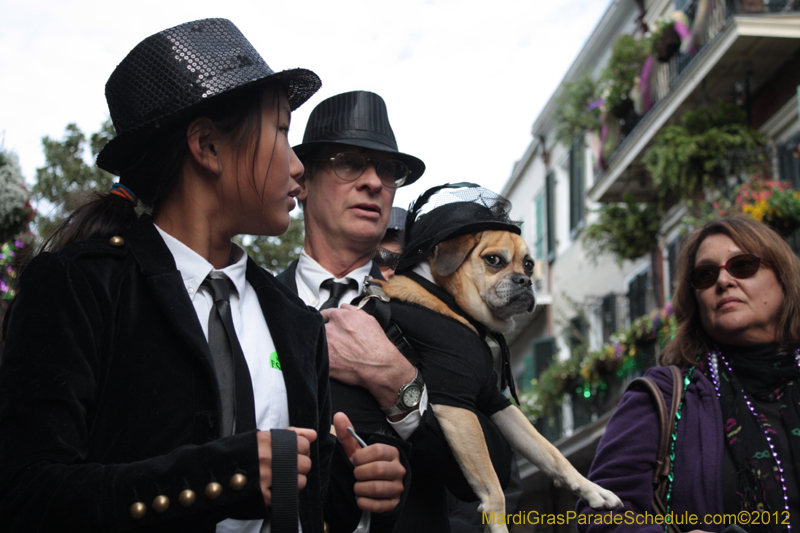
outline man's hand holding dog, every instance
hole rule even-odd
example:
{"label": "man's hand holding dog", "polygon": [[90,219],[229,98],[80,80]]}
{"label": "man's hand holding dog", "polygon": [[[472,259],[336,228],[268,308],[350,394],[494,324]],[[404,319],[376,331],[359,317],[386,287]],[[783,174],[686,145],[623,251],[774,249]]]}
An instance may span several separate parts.
{"label": "man's hand holding dog", "polygon": [[323,310],[322,314],[325,319],[330,363],[330,377],[346,384],[360,386],[368,389],[382,407],[388,407],[395,404],[401,386],[413,380],[416,374],[416,369],[397,349],[387,337],[375,318],[363,311],[349,304],[343,304],[340,308]]}

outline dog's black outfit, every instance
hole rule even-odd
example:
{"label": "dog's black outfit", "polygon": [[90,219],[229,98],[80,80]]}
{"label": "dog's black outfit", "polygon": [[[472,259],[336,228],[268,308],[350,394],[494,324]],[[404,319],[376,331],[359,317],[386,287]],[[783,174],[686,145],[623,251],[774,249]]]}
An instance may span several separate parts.
{"label": "dog's black outfit", "polygon": [[[452,454],[450,447],[432,411],[428,408],[423,415],[419,426],[406,441],[411,447],[409,461],[412,473],[410,487],[402,510],[395,526],[395,533],[446,533],[451,531],[447,511],[447,491],[466,501],[475,501],[476,497]],[[347,385],[332,379],[330,383],[333,410],[347,413],[357,432],[397,436],[373,396],[364,388]],[[497,428],[486,415],[479,411],[478,417],[482,425],[491,457],[501,483],[505,487],[509,482],[512,456],[510,447]],[[287,269],[276,277],[293,292],[297,293],[295,260]],[[446,326],[460,326],[464,331],[458,331],[457,336],[472,339],[478,343],[482,342],[475,334],[461,324],[451,320]],[[380,278],[380,270],[374,266],[371,273],[373,277]],[[405,305],[400,302],[392,302],[393,310],[395,305]]]}

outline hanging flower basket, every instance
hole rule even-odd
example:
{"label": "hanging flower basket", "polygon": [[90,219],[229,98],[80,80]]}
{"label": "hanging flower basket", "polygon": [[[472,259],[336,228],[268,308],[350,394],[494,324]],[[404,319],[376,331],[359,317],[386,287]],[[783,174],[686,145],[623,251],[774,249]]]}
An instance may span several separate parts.
{"label": "hanging flower basket", "polygon": [[753,180],[740,186],[735,195],[733,202],[721,202],[714,205],[719,215],[724,216],[741,213],[768,225],[785,238],[789,237],[800,228],[800,191],[795,190],[789,183],[772,180],[765,180],[756,176]]}
{"label": "hanging flower basket", "polygon": [[653,44],[653,51],[657,59],[661,62],[667,62],[680,50],[681,42],[680,37],[672,25],[670,25],[664,29],[659,38]]}

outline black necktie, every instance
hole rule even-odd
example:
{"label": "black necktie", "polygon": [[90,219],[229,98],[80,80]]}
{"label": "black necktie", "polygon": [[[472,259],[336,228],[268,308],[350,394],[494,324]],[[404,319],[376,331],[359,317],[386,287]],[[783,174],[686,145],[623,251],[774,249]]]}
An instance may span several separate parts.
{"label": "black necktie", "polygon": [[210,290],[214,303],[209,315],[208,340],[220,389],[222,410],[221,427],[221,436],[227,436],[235,433],[242,433],[256,428],[254,401],[251,378],[243,352],[235,332],[230,307],[230,294],[233,284],[229,278],[215,278],[207,277],[201,285]]}
{"label": "black necktie", "polygon": [[337,308],[339,305],[341,297],[349,290],[358,290],[358,284],[355,280],[349,279],[345,282],[335,282],[333,278],[330,278],[322,282],[321,289],[326,289],[330,291],[330,297],[322,305],[319,309],[319,311],[330,308]]}

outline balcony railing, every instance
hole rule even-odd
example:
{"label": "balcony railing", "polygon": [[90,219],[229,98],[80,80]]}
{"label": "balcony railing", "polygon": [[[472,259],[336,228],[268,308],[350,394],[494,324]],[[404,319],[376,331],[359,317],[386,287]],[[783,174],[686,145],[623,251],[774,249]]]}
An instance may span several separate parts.
{"label": "balcony railing", "polygon": [[[649,122],[645,118],[659,108],[658,103],[665,98],[681,79],[685,71],[702,55],[702,51],[721,33],[733,15],[787,14],[800,12],[800,0],[727,0],[714,2],[708,17],[707,27],[700,37],[697,49],[692,54],[681,52],[676,53],[666,62],[657,62],[652,72],[653,88],[651,94],[652,104],[644,116],[626,117],[625,121],[629,127],[622,126],[622,134],[619,144],[609,159],[608,169],[612,167],[614,159],[619,155],[628,138],[636,138],[637,130]],[[692,24],[698,16],[697,12],[699,0],[693,0],[683,9]],[[600,181],[606,170],[598,170],[595,174],[595,182]]]}

